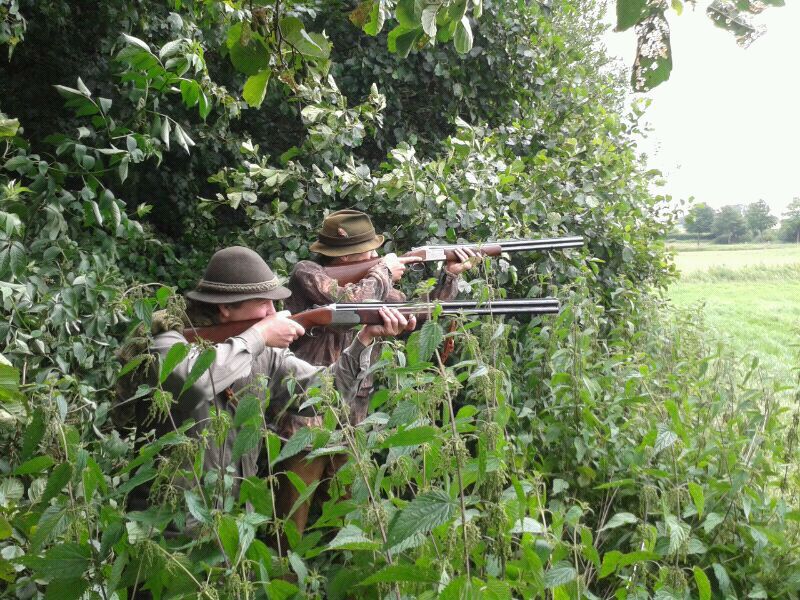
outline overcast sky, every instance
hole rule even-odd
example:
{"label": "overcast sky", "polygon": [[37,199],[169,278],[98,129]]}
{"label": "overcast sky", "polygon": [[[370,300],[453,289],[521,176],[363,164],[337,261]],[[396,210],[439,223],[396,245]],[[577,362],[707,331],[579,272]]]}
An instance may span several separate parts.
{"label": "overcast sky", "polygon": [[[705,14],[706,1],[698,0],[695,11],[688,5],[681,16],[668,10],[673,58],[671,79],[647,94],[653,102],[646,116],[654,131],[640,146],[650,155],[650,166],[661,169],[667,177],[667,187],[662,191],[676,198],[693,197],[716,208],[728,204],[746,204],[762,198],[770,205],[774,214],[779,215],[795,196],[800,197],[800,70],[797,62],[800,57],[800,1],[787,0],[787,6],[769,8],[753,19],[753,23],[766,25],[768,31],[745,49],[738,46],[733,35],[715,26]],[[607,50],[622,58],[629,70],[636,50],[635,34],[631,30],[621,33],[609,32],[606,37]]]}

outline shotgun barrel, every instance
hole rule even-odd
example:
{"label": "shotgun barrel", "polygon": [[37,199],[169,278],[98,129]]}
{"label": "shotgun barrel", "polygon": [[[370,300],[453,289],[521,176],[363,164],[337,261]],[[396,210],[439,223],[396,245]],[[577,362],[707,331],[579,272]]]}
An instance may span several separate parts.
{"label": "shotgun barrel", "polygon": [[[289,317],[308,329],[321,326],[352,327],[361,324],[379,324],[383,322],[378,309],[382,307],[394,307],[407,316],[415,315],[420,323],[428,319],[437,306],[441,306],[441,314],[447,316],[524,315],[534,315],[557,314],[560,309],[560,302],[555,298],[498,300],[483,302],[465,300],[461,301],[418,303],[383,303],[379,302],[351,303],[340,303],[316,307]],[[202,339],[215,343],[221,343],[230,338],[239,335],[260,321],[249,320],[221,324],[207,327],[184,329],[184,336],[190,342]]]}

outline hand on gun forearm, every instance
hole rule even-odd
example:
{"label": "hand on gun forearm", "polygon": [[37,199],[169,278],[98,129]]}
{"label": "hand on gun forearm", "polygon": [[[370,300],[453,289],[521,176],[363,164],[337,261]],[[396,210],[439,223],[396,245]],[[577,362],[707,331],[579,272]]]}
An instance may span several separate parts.
{"label": "hand on gun forearm", "polygon": [[278,348],[286,348],[298,338],[305,334],[305,330],[302,325],[288,318],[292,314],[288,311],[281,311],[281,312],[268,316],[255,325],[259,330],[266,345]]}
{"label": "hand on gun forearm", "polygon": [[446,271],[453,275],[459,275],[466,270],[470,269],[477,265],[483,255],[481,251],[476,251],[470,248],[455,248],[454,250],[457,260],[447,261],[444,267]]}
{"label": "hand on gun forearm", "polygon": [[382,337],[395,337],[406,331],[412,331],[416,326],[416,317],[412,315],[407,319],[397,308],[386,307],[382,307],[377,309],[383,320],[383,325],[370,325],[363,328],[359,333],[357,337],[364,345],[370,345],[375,338]]}

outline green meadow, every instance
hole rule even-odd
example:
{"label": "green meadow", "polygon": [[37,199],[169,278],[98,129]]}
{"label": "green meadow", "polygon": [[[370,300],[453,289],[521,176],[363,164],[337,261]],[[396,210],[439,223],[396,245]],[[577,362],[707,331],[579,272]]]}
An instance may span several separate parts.
{"label": "green meadow", "polygon": [[681,273],[680,279],[669,289],[669,297],[677,307],[686,308],[702,307],[705,320],[714,336],[728,341],[736,351],[757,357],[760,364],[780,383],[787,383],[797,374],[794,369],[800,365],[800,247],[788,244],[719,246],[687,244],[673,246],[676,264]]}

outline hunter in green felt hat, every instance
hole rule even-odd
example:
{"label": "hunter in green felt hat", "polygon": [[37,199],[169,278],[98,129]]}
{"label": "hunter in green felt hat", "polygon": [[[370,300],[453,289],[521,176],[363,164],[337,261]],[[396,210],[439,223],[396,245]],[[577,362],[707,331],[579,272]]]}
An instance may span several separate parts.
{"label": "hunter in green felt hat", "polygon": [[240,246],[233,246],[216,252],[210,260],[202,279],[198,283],[194,291],[187,292],[186,296],[192,300],[209,304],[231,304],[247,300],[256,299],[281,300],[289,297],[291,293],[275,275],[260,255],[248,248]]}
{"label": "hunter in green felt hat", "polygon": [[319,254],[330,257],[337,257],[371,251],[378,248],[383,244],[385,239],[383,235],[377,235],[369,216],[362,212],[350,209],[345,209],[330,214],[324,221],[317,241],[310,245],[310,250]]}

